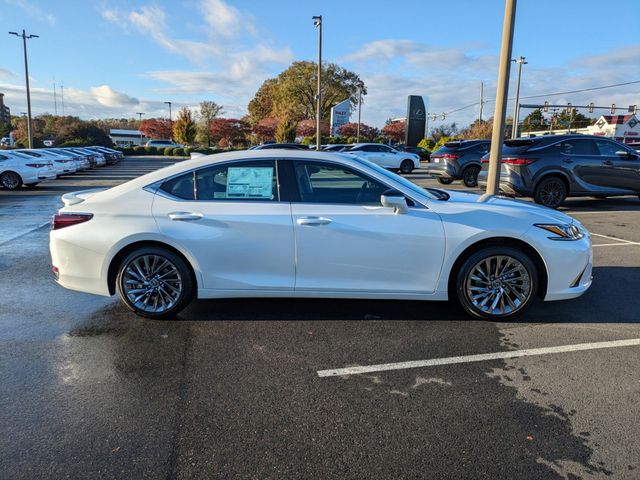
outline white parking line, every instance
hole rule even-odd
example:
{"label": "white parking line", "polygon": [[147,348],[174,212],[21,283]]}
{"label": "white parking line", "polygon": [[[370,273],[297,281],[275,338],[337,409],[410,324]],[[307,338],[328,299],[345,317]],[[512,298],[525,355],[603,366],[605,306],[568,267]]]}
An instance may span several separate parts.
{"label": "white parking line", "polygon": [[531,356],[579,351],[640,345],[640,338],[568,345],[552,347],[519,350],[442,358],[363,366],[357,366],[317,371],[318,377],[343,376],[386,371],[466,363]]}
{"label": "white parking line", "polygon": [[615,214],[636,213],[640,213],[640,210],[631,210],[609,211],[602,211],[565,211],[563,212],[569,215],[580,215],[599,214],[604,215]]}

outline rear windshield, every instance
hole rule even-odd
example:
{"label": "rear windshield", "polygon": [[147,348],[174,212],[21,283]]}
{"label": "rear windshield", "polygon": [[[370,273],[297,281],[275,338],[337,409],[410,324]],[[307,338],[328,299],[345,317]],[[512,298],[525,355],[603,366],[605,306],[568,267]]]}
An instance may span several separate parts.
{"label": "rear windshield", "polygon": [[525,139],[518,139],[516,140],[506,140],[503,147],[502,154],[505,155],[516,155],[521,154],[525,152],[537,143],[533,140]]}
{"label": "rear windshield", "polygon": [[479,145],[479,142],[449,142],[437,150],[432,153],[435,154],[444,154],[456,152],[462,150]]}

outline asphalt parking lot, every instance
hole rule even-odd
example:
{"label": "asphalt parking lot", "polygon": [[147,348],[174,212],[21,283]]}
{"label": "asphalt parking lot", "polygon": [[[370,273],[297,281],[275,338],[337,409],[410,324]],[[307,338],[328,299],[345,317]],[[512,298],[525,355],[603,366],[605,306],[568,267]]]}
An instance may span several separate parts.
{"label": "asphalt parking lot", "polygon": [[[569,199],[563,210],[579,219],[594,234],[594,285],[581,299],[537,304],[516,324],[468,320],[457,307],[448,304],[398,301],[296,300],[227,300],[194,302],[177,321],[140,320],[116,300],[67,291],[53,283],[48,254],[48,223],[63,193],[84,188],[114,185],[172,162],[170,158],[129,158],[119,164],[43,184],[36,189],[0,193],[0,402],[0,479],[57,478],[427,478],[512,479],[640,478],[640,346],[633,341],[640,339],[640,199]],[[361,374],[323,376],[326,370],[381,365]],[[439,185],[425,175],[416,173],[408,177],[423,186]],[[523,357],[503,353],[529,350]],[[482,360],[469,356],[497,353]],[[550,353],[535,349],[562,347]],[[417,366],[405,362],[431,360]]]}

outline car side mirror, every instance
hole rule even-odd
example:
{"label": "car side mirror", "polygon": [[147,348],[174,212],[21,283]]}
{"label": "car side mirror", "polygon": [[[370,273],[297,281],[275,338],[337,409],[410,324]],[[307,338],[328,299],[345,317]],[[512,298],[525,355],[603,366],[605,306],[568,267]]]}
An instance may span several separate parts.
{"label": "car side mirror", "polygon": [[639,156],[631,152],[624,150],[620,150],[615,152],[617,156],[625,157],[630,158],[636,158]]}
{"label": "car side mirror", "polygon": [[381,204],[385,207],[394,209],[394,213],[399,214],[404,214],[408,213],[408,207],[406,199],[404,195],[400,192],[396,190],[386,190],[381,196]]}

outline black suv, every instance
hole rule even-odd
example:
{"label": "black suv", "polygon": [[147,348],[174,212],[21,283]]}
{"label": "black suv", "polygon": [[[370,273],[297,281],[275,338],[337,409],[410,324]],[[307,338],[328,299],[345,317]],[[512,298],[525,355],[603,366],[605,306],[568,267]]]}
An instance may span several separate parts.
{"label": "black suv", "polygon": [[478,185],[477,178],[481,168],[481,159],[490,149],[490,140],[466,140],[448,142],[442,147],[431,154],[429,163],[426,168],[427,172],[436,177],[440,184],[449,184],[456,180],[462,180],[466,187],[474,188]]}
{"label": "black suv", "polygon": [[[559,207],[566,197],[585,196],[593,196],[597,198],[605,198],[609,196],[632,195],[640,195],[640,166],[639,153],[625,145],[607,138],[587,135],[550,135],[540,137],[515,139],[504,141],[500,178],[500,190],[506,194],[533,197],[535,202],[553,208]],[[488,160],[485,156],[478,183],[485,187],[487,178]]]}

